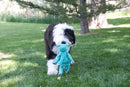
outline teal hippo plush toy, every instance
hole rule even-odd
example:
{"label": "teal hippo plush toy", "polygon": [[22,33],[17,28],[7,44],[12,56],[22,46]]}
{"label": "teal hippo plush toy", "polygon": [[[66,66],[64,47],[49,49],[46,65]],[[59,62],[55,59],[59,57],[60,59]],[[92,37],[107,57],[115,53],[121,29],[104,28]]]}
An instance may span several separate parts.
{"label": "teal hippo plush toy", "polygon": [[58,45],[58,47],[60,52],[59,53],[54,60],[53,63],[54,64],[56,65],[58,63],[60,65],[59,70],[59,75],[62,75],[63,73],[63,68],[67,74],[68,70],[69,71],[70,64],[74,64],[74,61],[71,56],[67,51],[68,47],[68,44],[62,44]]}

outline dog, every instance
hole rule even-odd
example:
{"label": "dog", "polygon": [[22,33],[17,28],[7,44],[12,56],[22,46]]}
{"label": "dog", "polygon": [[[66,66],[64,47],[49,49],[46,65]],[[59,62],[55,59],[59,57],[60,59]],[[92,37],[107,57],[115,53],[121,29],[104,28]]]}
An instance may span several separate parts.
{"label": "dog", "polygon": [[54,65],[53,62],[55,58],[59,52],[58,47],[59,44],[64,44],[68,43],[69,45],[68,50],[66,51],[70,52],[72,45],[76,43],[75,41],[76,41],[74,29],[73,27],[68,25],[69,24],[63,23],[57,23],[53,24],[50,24],[46,30],[44,34],[45,49],[46,51],[47,67],[48,68],[47,73],[49,75],[56,75],[58,72],[58,65]]}

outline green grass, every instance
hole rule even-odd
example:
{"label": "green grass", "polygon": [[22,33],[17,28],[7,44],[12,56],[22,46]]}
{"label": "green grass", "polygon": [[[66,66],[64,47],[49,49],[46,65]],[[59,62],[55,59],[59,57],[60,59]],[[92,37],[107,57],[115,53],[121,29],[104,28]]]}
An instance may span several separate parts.
{"label": "green grass", "polygon": [[116,20],[114,19],[108,19],[109,24],[117,25],[130,24],[130,17],[124,17],[122,18],[116,18]]}
{"label": "green grass", "polygon": [[115,17],[128,16],[130,16],[130,12],[129,11],[125,11],[117,10],[115,11],[111,12],[113,11],[107,12],[107,16],[108,18]]}
{"label": "green grass", "polygon": [[[71,53],[72,56],[75,61],[75,65],[71,65],[69,73],[62,76],[60,80],[56,79],[59,77],[58,75],[54,76],[47,76],[47,71],[45,55],[44,40],[43,38],[45,29],[47,28],[48,24],[16,23],[0,23],[0,53],[7,55],[1,58],[0,59],[0,87],[130,87],[130,32],[130,27],[117,27],[113,28],[103,29],[89,30],[93,33],[92,34],[84,35],[78,35],[76,36],[77,42],[77,44],[72,48]],[[118,19],[108,20],[115,25],[118,25],[115,23],[118,23]],[[79,24],[70,24],[73,26],[78,29],[79,29]],[[76,33],[81,32],[78,30],[76,30]],[[119,19],[123,21],[125,19]],[[112,21],[117,21],[115,22]]]}

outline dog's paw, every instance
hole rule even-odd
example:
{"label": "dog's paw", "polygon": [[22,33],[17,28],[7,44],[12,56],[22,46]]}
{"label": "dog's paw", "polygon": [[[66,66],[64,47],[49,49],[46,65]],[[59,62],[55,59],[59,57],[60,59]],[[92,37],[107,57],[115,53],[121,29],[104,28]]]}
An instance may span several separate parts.
{"label": "dog's paw", "polygon": [[58,71],[53,69],[54,70],[48,70],[47,75],[57,75],[58,73]]}
{"label": "dog's paw", "polygon": [[49,60],[47,63],[48,68],[47,75],[57,75],[58,74],[58,70],[56,69],[58,69],[58,65],[54,65],[53,62],[53,60]]}

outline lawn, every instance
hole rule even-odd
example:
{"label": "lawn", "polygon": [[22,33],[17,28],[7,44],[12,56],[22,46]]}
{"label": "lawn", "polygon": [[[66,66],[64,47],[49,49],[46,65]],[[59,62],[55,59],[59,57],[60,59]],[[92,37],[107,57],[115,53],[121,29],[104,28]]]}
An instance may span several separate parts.
{"label": "lawn", "polygon": [[[71,65],[69,73],[62,76],[60,80],[58,79],[59,75],[53,76],[47,76],[47,70],[45,54],[44,40],[43,38],[45,29],[47,28],[48,24],[44,24],[22,23],[6,23],[0,22],[0,87],[130,87],[130,22],[130,18],[126,17],[128,18],[113,19],[109,19],[108,22],[114,25],[116,25],[116,27],[104,29],[99,29],[91,30],[90,29],[91,33],[87,35],[77,35],[76,38],[77,42],[76,45],[72,47],[71,54],[72,56],[75,61],[75,65]],[[76,33],[79,33],[79,24],[70,24],[76,29]],[[118,26],[121,25],[125,25],[121,27]]]}

